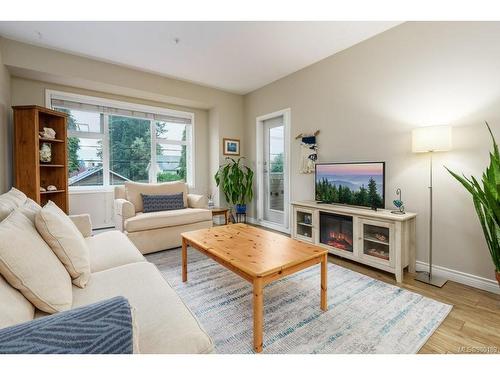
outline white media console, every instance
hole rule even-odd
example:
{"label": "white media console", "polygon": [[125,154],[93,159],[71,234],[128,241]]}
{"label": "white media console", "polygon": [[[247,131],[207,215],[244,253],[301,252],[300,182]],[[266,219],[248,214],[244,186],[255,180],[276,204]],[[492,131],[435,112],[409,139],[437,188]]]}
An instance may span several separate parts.
{"label": "white media console", "polygon": [[402,281],[403,269],[407,266],[410,273],[415,273],[416,251],[416,213],[394,214],[387,210],[375,210],[346,206],[327,204],[321,204],[314,201],[297,201],[292,203],[293,210],[292,217],[292,234],[293,238],[318,245],[327,249],[330,253],[386,271],[394,274],[398,283]]}

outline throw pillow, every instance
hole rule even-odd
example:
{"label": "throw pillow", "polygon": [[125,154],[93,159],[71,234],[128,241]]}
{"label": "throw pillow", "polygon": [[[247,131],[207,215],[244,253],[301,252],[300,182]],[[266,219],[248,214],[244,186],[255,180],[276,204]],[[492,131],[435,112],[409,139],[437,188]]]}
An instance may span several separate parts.
{"label": "throw pillow", "polygon": [[172,194],[183,193],[184,207],[187,207],[187,196],[188,192],[186,183],[182,181],[152,184],[131,182],[128,181],[124,183],[127,200],[133,204],[136,212],[143,212],[143,202],[141,194],[151,195]]}
{"label": "throw pillow", "polygon": [[27,197],[27,199],[22,206],[17,209],[21,212],[34,223],[35,223],[35,219],[36,215],[42,208],[41,206],[31,199]]}
{"label": "throw pillow", "polygon": [[72,305],[72,290],[70,276],[60,261],[38,233],[33,223],[20,212],[16,210],[0,223],[0,273],[10,285],[18,290],[34,305],[39,309],[48,313],[53,313],[68,310]]}
{"label": "throw pillow", "polygon": [[34,307],[18,290],[14,288],[0,275],[0,299],[1,303],[0,312],[0,329],[6,327],[25,322],[34,319]]}
{"label": "throw pillow", "polygon": [[49,201],[36,215],[35,222],[36,227],[40,234],[66,268],[72,279],[73,284],[81,288],[85,287],[90,277],[90,259],[89,250],[83,236],[71,219],[53,202]]}
{"label": "throw pillow", "polygon": [[127,354],[138,353],[137,331],[135,329],[133,312],[129,302],[123,297],[119,296],[110,299],[35,320],[0,330],[0,354]]}
{"label": "throw pillow", "polygon": [[4,220],[9,214],[17,208],[21,207],[27,199],[26,195],[22,192],[12,187],[11,190],[4,194],[0,195],[0,221]]}
{"label": "throw pillow", "polygon": [[141,194],[143,201],[143,213],[162,211],[177,210],[184,208],[183,193],[178,193],[176,194],[154,195],[149,195]]}

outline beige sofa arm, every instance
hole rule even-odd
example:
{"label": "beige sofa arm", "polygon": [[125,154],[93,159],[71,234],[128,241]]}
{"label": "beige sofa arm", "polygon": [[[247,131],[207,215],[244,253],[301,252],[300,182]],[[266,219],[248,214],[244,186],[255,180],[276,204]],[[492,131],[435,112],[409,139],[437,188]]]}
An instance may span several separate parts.
{"label": "beige sofa arm", "polygon": [[135,209],[134,205],[130,202],[124,199],[114,199],[114,217],[115,227],[119,230],[123,232],[124,230],[124,223],[127,219],[135,216]]}
{"label": "beige sofa arm", "polygon": [[188,206],[190,208],[208,208],[208,201],[207,197],[203,195],[193,194],[187,194]]}
{"label": "beige sofa arm", "polygon": [[92,235],[92,226],[91,219],[89,214],[82,214],[78,215],[69,215],[69,217],[73,222],[85,238],[93,236]]}

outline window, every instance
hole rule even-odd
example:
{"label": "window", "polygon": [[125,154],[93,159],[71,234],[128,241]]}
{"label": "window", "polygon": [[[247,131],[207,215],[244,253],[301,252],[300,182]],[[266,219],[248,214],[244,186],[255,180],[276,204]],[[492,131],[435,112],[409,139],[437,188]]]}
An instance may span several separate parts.
{"label": "window", "polygon": [[193,147],[192,126],[194,115],[190,113],[166,110],[159,108],[136,105],[64,93],[48,92],[47,96],[52,108],[69,114],[68,125],[68,144],[69,184],[70,188],[89,187],[103,187],[122,184],[127,181],[144,182],[159,182],[183,180],[194,186],[192,151]]}

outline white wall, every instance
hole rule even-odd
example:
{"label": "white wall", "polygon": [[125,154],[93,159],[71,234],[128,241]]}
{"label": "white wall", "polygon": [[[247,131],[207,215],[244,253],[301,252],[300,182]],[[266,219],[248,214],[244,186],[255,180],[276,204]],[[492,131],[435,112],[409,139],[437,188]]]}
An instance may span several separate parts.
{"label": "white wall", "polygon": [[291,107],[291,200],[314,199],[314,175],[299,175],[299,143],[294,138],[297,134],[320,129],[319,141],[319,161],[326,162],[368,161],[386,160],[386,205],[391,208],[396,188],[401,187],[407,210],[418,212],[417,229],[417,260],[427,261],[428,215],[428,155],[411,154],[411,128],[424,125],[449,124],[453,126],[454,148],[452,152],[435,155],[435,215],[434,262],[438,265],[488,279],[494,279],[494,269],[469,194],[444,170],[443,164],[467,174],[480,175],[486,165],[491,144],[483,121],[488,120],[495,134],[500,138],[500,23],[446,22],[425,23],[412,21],[392,29],[249,94],[245,98],[245,149],[251,161],[255,164],[255,117],[286,108]]}

